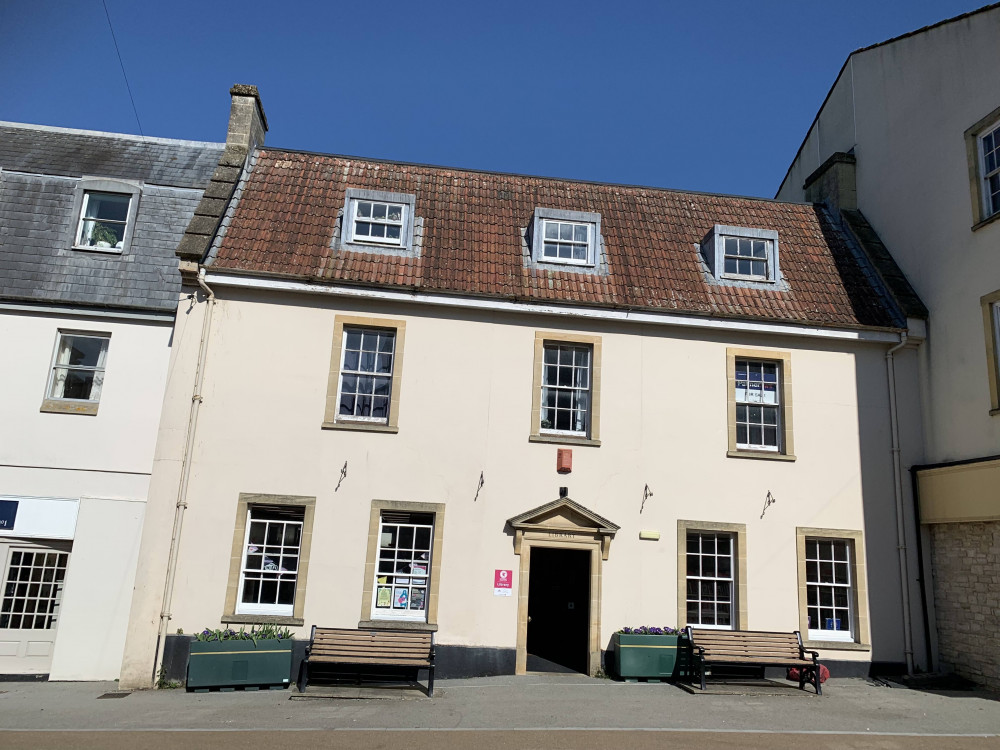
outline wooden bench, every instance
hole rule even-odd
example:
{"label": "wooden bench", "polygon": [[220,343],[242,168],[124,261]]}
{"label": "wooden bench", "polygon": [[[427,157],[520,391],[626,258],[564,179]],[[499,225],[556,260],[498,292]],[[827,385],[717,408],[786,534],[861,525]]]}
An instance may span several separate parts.
{"label": "wooden bench", "polygon": [[309,680],[309,665],[349,667],[356,672],[359,685],[363,674],[387,668],[391,671],[405,671],[416,683],[420,669],[428,669],[428,696],[433,696],[435,660],[433,633],[428,632],[401,630],[362,630],[327,628],[319,628],[314,625],[305,658],[300,667],[298,682],[299,692],[304,692]]}
{"label": "wooden bench", "polygon": [[799,631],[788,633],[757,631],[736,631],[688,628],[687,633],[695,663],[699,665],[702,691],[706,689],[705,679],[706,667],[722,666],[794,667],[799,669],[799,688],[804,689],[805,682],[810,681],[814,684],[817,694],[821,695],[818,652],[804,650]]}

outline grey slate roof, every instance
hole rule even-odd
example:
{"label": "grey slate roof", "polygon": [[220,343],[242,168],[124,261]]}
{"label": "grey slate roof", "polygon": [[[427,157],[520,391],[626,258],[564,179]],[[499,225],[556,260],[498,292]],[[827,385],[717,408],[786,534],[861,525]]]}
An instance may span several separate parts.
{"label": "grey slate roof", "polygon": [[129,135],[19,124],[0,121],[0,169],[46,175],[83,176],[97,176],[136,180],[156,185],[203,189],[217,166],[225,144],[138,137]]}
{"label": "grey slate roof", "polygon": [[[175,250],[219,161],[225,144],[148,139],[112,134],[0,123],[0,299],[169,312],[175,309],[180,288]],[[124,179],[143,183],[132,240],[122,254],[72,250],[73,238],[79,217],[75,215],[74,200],[80,176]]]}

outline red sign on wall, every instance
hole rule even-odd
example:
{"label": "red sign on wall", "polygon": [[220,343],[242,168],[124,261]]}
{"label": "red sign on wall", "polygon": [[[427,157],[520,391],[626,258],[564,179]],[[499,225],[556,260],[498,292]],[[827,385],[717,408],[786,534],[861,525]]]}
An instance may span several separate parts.
{"label": "red sign on wall", "polygon": [[494,596],[512,596],[512,570],[505,570],[495,569],[494,584]]}

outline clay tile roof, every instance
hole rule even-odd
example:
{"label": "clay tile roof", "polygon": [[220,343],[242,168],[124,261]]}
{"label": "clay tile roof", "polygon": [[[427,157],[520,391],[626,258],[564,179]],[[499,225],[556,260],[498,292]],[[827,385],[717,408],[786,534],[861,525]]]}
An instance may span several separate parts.
{"label": "clay tile roof", "polygon": [[[841,230],[816,206],[766,200],[398,163],[264,148],[259,151],[211,263],[219,270],[300,278],[315,282],[346,283],[542,302],[631,308],[723,317],[845,327],[897,327],[893,312],[873,288]],[[333,250],[333,237],[347,188],[415,194],[415,215],[423,220],[422,248],[418,258]],[[531,224],[536,207],[600,213],[608,268],[606,275],[537,269],[530,266],[522,248],[523,230]],[[716,223],[778,231],[780,268],[788,289],[760,290],[711,283],[696,247]]]}

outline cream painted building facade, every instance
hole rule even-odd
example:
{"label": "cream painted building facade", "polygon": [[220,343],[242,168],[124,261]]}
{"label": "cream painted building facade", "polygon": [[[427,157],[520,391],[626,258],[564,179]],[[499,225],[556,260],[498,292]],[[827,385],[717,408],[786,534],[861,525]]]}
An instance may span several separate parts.
{"label": "cream painted building facade", "polygon": [[1000,675],[1000,663],[991,655],[1000,644],[996,615],[1000,600],[996,583],[1000,565],[1000,402],[998,367],[1000,324],[1000,154],[1000,81],[995,74],[1000,64],[1000,7],[993,5],[851,54],[823,104],[777,194],[781,200],[825,199],[834,207],[861,210],[929,310],[929,336],[919,349],[924,455],[914,466],[923,540],[911,536],[910,547],[923,543],[928,587],[928,621],[937,620],[939,664],[979,681],[994,682]]}
{"label": "cream painted building facade", "polygon": [[905,661],[895,514],[902,483],[892,446],[913,461],[919,414],[899,413],[896,402],[916,398],[916,358],[904,340],[908,322],[893,300],[869,282],[867,260],[814,206],[389,163],[265,148],[266,121],[257,100],[256,145],[214,233],[196,217],[178,252],[191,299],[178,312],[122,675],[123,685],[149,686],[160,667],[171,678],[183,677],[187,638],[204,628],[281,624],[307,639],[310,625],[434,630],[440,675],[522,673],[545,661],[595,674],[613,633],[623,626],[700,624],[733,629],[799,630],[838,674],[867,674],[871,663],[898,665]]}
{"label": "cream painted building facade", "polygon": [[[177,494],[201,321],[198,316],[212,310],[205,376],[169,632],[256,621],[234,609],[248,499],[261,503],[293,502],[308,508],[295,602],[290,623],[303,638],[312,624],[349,628],[371,619],[373,510],[385,501],[437,507],[429,608],[443,659],[449,645],[469,650],[489,668],[526,667],[529,547],[567,547],[589,551],[590,598],[573,606],[589,608],[587,671],[595,671],[613,632],[627,624],[686,624],[686,529],[731,533],[736,541],[736,622],[741,629],[806,631],[799,537],[849,538],[853,546],[854,641],[846,643],[813,642],[827,660],[871,660],[873,638],[885,662],[902,658],[892,625],[872,634],[868,611],[898,597],[890,549],[868,557],[889,567],[890,575],[867,575],[865,495],[891,500],[893,477],[887,448],[890,428],[884,357],[891,333],[867,340],[759,331],[594,320],[521,312],[448,310],[415,304],[240,288],[238,279],[207,276],[218,301],[179,318],[172,371],[179,385],[167,398],[153,490],[168,498]],[[393,375],[398,387],[398,433],[323,429],[332,359],[340,366],[333,331],[345,320],[406,332]],[[592,341],[600,345],[600,445],[534,443],[531,439],[535,340]],[[727,353],[784,359],[786,383],[795,403],[784,411],[794,438],[794,461],[727,456]],[[174,508],[167,502],[150,506],[141,574],[164,580]],[[163,586],[138,590],[145,617],[133,617],[134,667],[127,660],[124,673],[138,682],[150,674],[152,632]],[[507,520],[557,500],[562,486],[573,501],[619,526],[612,534],[570,508],[527,527],[521,543]],[[513,571],[513,596],[494,596],[494,571]],[[572,449],[572,473],[556,473],[559,447]],[[885,544],[877,523],[874,544]]]}

